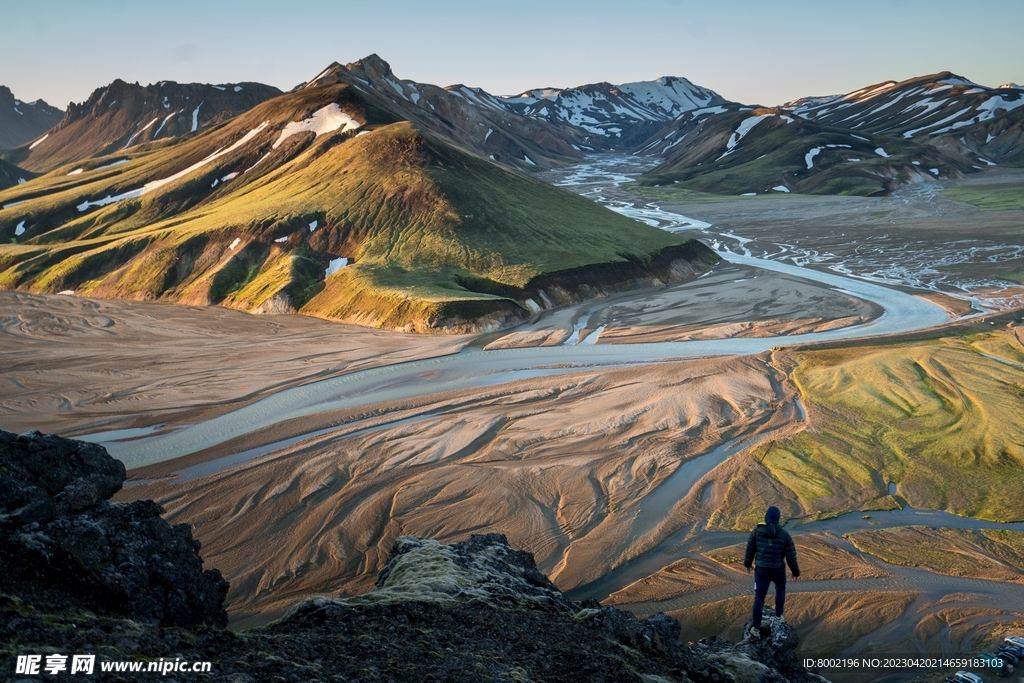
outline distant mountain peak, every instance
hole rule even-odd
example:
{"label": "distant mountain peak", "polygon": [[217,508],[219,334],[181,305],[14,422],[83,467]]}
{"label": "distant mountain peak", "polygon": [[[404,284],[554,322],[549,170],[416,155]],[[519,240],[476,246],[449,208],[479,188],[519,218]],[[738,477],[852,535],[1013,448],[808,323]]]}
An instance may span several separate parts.
{"label": "distant mountain peak", "polygon": [[31,141],[44,133],[59,122],[64,112],[50,105],[41,99],[29,102],[18,99],[8,87],[0,85],[0,149],[16,147]]}
{"label": "distant mountain peak", "polygon": [[369,55],[346,66],[350,71],[360,69],[370,72],[392,74],[392,70],[390,64],[375,53]]}

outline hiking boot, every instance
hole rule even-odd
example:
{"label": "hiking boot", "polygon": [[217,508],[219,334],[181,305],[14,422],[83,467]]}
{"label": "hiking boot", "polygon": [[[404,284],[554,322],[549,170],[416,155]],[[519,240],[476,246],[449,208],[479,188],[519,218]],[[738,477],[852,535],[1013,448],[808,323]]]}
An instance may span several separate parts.
{"label": "hiking boot", "polygon": [[749,631],[750,638],[759,639],[761,636],[761,632],[758,627],[754,627],[752,626]]}

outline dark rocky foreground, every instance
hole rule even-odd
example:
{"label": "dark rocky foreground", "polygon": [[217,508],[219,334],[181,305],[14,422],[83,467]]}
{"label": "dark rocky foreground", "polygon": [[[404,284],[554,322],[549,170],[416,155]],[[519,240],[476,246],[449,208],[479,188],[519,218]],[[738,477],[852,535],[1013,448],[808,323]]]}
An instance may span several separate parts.
{"label": "dark rocky foreground", "polygon": [[[736,644],[712,638],[691,646],[679,642],[680,624],[661,613],[642,620],[615,608],[569,601],[535,566],[532,554],[511,548],[503,535],[491,534],[450,545],[408,537],[398,539],[371,593],[348,598],[313,598],[297,605],[288,616],[267,627],[239,633],[224,630],[227,584],[216,570],[203,570],[198,546],[187,525],[167,525],[154,502],[112,503],[107,500],[125,480],[124,467],[98,446],[36,433],[17,436],[0,430],[0,675],[5,680],[69,680],[366,681],[592,681],[661,683],[667,681],[822,681],[801,666],[795,654],[797,634],[785,624],[770,618],[771,634]],[[96,654],[97,662],[93,675],[41,672],[34,676],[15,673],[18,655],[55,655]],[[161,660],[211,661],[209,673],[101,673],[101,662]]]}

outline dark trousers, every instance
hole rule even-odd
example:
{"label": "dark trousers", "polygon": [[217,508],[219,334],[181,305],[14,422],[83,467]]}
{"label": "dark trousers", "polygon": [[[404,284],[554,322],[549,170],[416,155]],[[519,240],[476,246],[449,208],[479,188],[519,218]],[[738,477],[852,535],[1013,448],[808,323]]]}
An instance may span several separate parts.
{"label": "dark trousers", "polygon": [[784,608],[786,591],[786,568],[766,569],[758,567],[754,571],[755,583],[755,596],[752,619],[754,628],[759,628],[762,621],[762,612],[770,583],[774,583],[776,588],[775,605],[776,616],[782,616]]}

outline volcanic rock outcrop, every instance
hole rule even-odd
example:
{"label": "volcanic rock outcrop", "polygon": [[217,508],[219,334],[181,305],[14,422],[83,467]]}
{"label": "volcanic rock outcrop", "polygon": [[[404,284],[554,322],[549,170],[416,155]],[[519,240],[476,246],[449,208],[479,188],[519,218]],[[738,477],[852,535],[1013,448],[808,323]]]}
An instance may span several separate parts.
{"label": "volcanic rock outcrop", "polygon": [[193,540],[189,525],[170,525],[160,517],[163,509],[151,500],[117,504],[106,500],[120,489],[126,477],[123,463],[110,457],[102,446],[35,433],[19,435],[0,431],[0,590],[8,599],[57,612],[82,610],[128,617],[166,626],[225,625],[228,619],[222,605],[229,586],[217,570],[203,571],[198,542]]}

